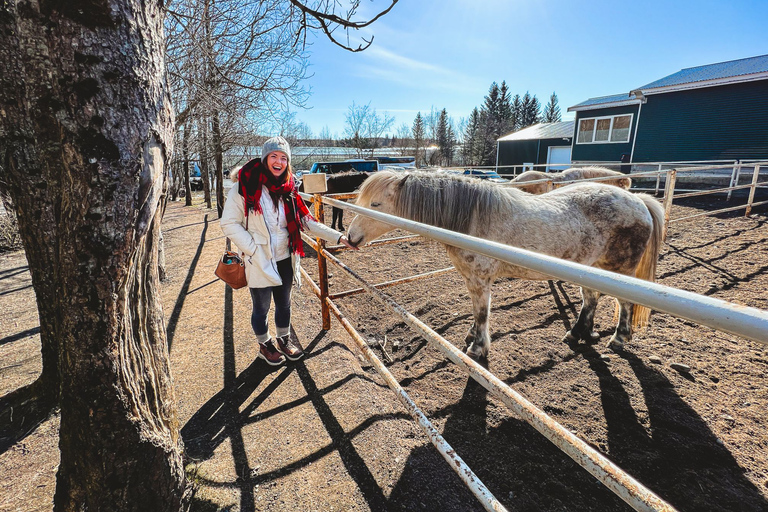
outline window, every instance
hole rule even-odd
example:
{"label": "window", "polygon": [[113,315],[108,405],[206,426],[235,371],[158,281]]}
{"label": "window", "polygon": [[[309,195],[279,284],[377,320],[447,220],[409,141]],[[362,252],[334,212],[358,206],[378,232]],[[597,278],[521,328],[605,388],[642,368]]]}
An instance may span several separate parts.
{"label": "window", "polygon": [[610,116],[596,118],[580,119],[578,127],[577,144],[608,143],[624,143],[629,142],[630,131],[632,120],[632,114]]}
{"label": "window", "polygon": [[595,122],[595,119],[581,119],[579,125],[579,131],[577,139],[577,143],[591,143],[592,141]]}
{"label": "window", "polygon": [[611,136],[611,142],[625,142],[629,141],[631,122],[631,116],[627,115],[623,116],[618,116],[613,119],[613,124]]}

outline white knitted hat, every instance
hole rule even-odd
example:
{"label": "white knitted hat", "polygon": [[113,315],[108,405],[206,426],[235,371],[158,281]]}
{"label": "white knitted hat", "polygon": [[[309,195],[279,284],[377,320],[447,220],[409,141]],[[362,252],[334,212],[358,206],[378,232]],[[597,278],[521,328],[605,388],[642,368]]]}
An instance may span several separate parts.
{"label": "white knitted hat", "polygon": [[276,151],[280,151],[286,154],[290,164],[291,154],[290,146],[286,139],[280,136],[277,136],[269,139],[262,144],[261,155],[262,162],[266,163],[266,159],[269,154]]}

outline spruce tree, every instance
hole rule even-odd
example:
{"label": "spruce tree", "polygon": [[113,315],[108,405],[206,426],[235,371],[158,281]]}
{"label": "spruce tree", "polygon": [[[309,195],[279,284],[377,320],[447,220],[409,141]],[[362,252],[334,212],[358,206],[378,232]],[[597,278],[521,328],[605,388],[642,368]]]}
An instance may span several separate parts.
{"label": "spruce tree", "polygon": [[540,113],[540,105],[535,95],[532,97],[527,90],[521,101],[521,129],[535,124],[539,121]]}
{"label": "spruce tree", "polygon": [[418,167],[420,162],[425,161],[421,156],[421,149],[424,145],[425,131],[424,122],[420,112],[418,112],[413,124],[412,131],[414,141],[416,165]]}
{"label": "spruce tree", "polygon": [[464,143],[462,149],[462,155],[464,163],[468,165],[477,165],[479,153],[478,149],[479,143],[480,114],[477,108],[475,107],[470,114],[465,131],[464,138]]}
{"label": "spruce tree", "polygon": [[451,135],[447,112],[445,108],[439,114],[437,126],[437,143],[440,156],[439,160],[441,164],[449,164],[451,160],[451,155],[452,145],[450,141]]}
{"label": "spruce tree", "polygon": [[561,122],[561,115],[557,96],[554,91],[551,96],[547,105],[545,106],[543,116],[543,122],[548,123]]}
{"label": "spruce tree", "polygon": [[522,102],[519,94],[516,94],[512,100],[511,115],[511,125],[512,123],[511,131],[516,131],[520,129],[522,124]]}
{"label": "spruce tree", "polygon": [[480,165],[492,165],[495,160],[495,153],[497,134],[498,134],[500,103],[500,90],[495,81],[490,87],[488,95],[484,98],[484,103],[481,109],[481,152]]}
{"label": "spruce tree", "polygon": [[504,80],[500,88],[499,109],[499,121],[496,134],[496,139],[505,135],[514,130],[513,108],[508,88]]}

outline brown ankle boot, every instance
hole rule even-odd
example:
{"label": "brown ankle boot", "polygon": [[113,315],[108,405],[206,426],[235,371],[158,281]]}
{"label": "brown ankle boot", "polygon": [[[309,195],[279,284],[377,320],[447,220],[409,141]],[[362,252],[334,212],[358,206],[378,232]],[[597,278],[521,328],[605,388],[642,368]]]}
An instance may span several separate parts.
{"label": "brown ankle boot", "polygon": [[303,357],[304,353],[300,346],[292,341],[290,335],[286,335],[281,337],[276,338],[276,342],[277,350],[290,360],[292,361],[296,361]]}
{"label": "brown ankle boot", "polygon": [[263,343],[259,343],[259,352],[258,357],[264,359],[266,363],[272,366],[279,366],[285,362],[285,358],[276,348],[274,340],[270,338],[270,339]]}

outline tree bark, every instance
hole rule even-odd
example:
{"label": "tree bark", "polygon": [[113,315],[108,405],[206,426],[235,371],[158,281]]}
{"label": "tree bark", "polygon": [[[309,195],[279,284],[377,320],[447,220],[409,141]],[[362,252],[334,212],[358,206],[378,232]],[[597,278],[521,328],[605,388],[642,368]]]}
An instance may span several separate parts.
{"label": "tree bark", "polygon": [[3,176],[16,206],[40,313],[45,366],[46,350],[56,352],[61,380],[60,462],[53,508],[58,511],[116,511],[181,510],[186,484],[159,290],[157,263],[161,197],[172,146],[172,117],[166,92],[162,16],[159,4],[137,0],[81,0],[25,2],[10,0],[0,4],[0,152]]}
{"label": "tree bark", "polygon": [[182,168],[185,190],[185,206],[192,206],[192,195],[190,179],[189,156],[188,127],[186,123],[183,128],[182,141]]}
{"label": "tree bark", "polygon": [[199,156],[200,154],[200,161],[201,177],[203,186],[205,203],[208,209],[212,208],[211,188],[209,162],[208,143],[208,122],[207,118],[203,118],[202,122],[199,125],[202,140],[201,142]]}
{"label": "tree bark", "polygon": [[219,111],[214,111],[212,121],[212,132],[215,167],[216,189],[216,197],[218,218],[222,217],[224,202],[223,177],[223,155],[222,136],[220,126]]}

